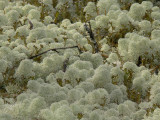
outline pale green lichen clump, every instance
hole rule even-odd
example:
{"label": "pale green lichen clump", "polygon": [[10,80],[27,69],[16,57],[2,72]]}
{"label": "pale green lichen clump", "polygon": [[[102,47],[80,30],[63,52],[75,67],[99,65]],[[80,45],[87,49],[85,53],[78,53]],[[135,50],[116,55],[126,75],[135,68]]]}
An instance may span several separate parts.
{"label": "pale green lichen clump", "polygon": [[160,75],[159,71],[160,61],[160,9],[159,10],[160,3],[155,0],[141,1],[143,0],[51,0],[0,0],[0,120],[158,120],[160,117]]}

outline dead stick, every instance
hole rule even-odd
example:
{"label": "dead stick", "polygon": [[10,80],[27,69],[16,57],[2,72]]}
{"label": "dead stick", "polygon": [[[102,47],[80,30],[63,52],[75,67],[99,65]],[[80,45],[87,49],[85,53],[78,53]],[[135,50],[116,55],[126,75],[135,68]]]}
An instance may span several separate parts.
{"label": "dead stick", "polygon": [[96,54],[98,52],[99,52],[98,44],[97,43],[95,39],[94,35],[92,31],[90,22],[88,22],[89,24],[89,29],[88,26],[87,27],[86,22],[84,26],[86,30],[90,36],[91,39],[95,49]]}
{"label": "dead stick", "polygon": [[57,53],[57,49],[58,50],[62,49],[60,50],[65,49],[74,48],[78,48],[78,50],[79,50],[78,46],[71,46],[73,47],[68,47],[58,48],[50,49],[41,53],[34,56],[29,57],[29,59],[32,59],[46,53],[50,51],[56,51]]}
{"label": "dead stick", "polygon": [[69,63],[69,58],[68,58],[64,61],[63,66],[63,72],[66,72],[68,61]]}
{"label": "dead stick", "polygon": [[33,23],[28,19],[30,26],[29,30],[30,29],[31,31],[33,28]]}

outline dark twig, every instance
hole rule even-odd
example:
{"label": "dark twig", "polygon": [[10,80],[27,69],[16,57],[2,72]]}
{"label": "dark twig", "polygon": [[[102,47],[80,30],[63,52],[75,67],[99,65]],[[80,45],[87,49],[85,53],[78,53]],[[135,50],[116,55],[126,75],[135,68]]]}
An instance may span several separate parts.
{"label": "dark twig", "polygon": [[91,39],[93,40],[91,41],[95,41],[94,35],[91,28],[90,21],[89,24],[89,29],[86,23],[85,22],[85,26],[84,24],[86,30],[89,34]]}
{"label": "dark twig", "polygon": [[[33,28],[33,23],[27,18],[26,17],[24,21],[27,21],[27,19],[30,25],[30,28],[28,29],[32,30]],[[24,23],[25,25],[25,22]],[[21,22],[21,24],[22,24],[22,23]]]}
{"label": "dark twig", "polygon": [[69,58],[68,58],[64,61],[63,66],[63,72],[65,72],[66,71],[69,60]]}
{"label": "dark twig", "polygon": [[68,47],[58,48],[50,49],[41,53],[34,56],[29,57],[29,59],[34,59],[34,58],[46,53],[50,51],[52,51],[59,52],[56,50],[58,50],[62,49],[60,50],[65,49],[74,48],[78,48],[78,50],[79,50],[78,46],[71,46],[73,47]]}
{"label": "dark twig", "polygon": [[89,28],[85,22],[85,25],[84,26],[86,30],[90,36],[91,39],[94,45],[95,51],[96,53],[99,52],[98,44],[97,43],[95,39],[94,35],[92,31],[90,22],[88,22],[89,24]]}
{"label": "dark twig", "polygon": [[30,26],[29,30],[30,29],[31,31],[33,28],[33,23],[28,19]]}

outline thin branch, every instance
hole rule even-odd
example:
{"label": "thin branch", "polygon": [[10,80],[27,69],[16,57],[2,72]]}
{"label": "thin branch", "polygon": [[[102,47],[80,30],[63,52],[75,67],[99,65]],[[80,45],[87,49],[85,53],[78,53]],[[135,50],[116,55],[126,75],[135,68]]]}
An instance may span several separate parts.
{"label": "thin branch", "polygon": [[89,29],[86,23],[85,24],[85,28],[88,33],[89,33],[90,37],[92,40],[93,41],[95,41],[94,35],[92,31],[90,22],[88,22],[89,24]]}
{"label": "thin branch", "polygon": [[[32,30],[33,28],[33,23],[27,18],[25,18],[24,23],[25,25],[25,22],[27,19],[30,26],[30,28],[28,29]],[[22,23],[21,22],[21,24],[22,24]]]}
{"label": "thin branch", "polygon": [[64,61],[63,66],[63,72],[65,72],[66,71],[69,60],[69,58],[68,58]]}
{"label": "thin branch", "polygon": [[30,26],[29,30],[30,29],[31,31],[33,28],[33,23],[28,19]]}
{"label": "thin branch", "polygon": [[58,50],[62,49],[60,50],[65,49],[74,48],[78,48],[78,50],[79,50],[78,46],[71,46],[73,47],[68,47],[58,48],[50,49],[41,53],[34,56],[29,57],[29,59],[34,59],[34,58],[46,53],[50,51],[52,51],[59,52],[56,50]]}
{"label": "thin branch", "polygon": [[90,36],[91,39],[93,43],[95,50],[96,53],[99,52],[98,44],[97,43],[94,36],[93,31],[92,31],[90,22],[88,22],[89,24],[89,29],[86,23],[85,24],[84,26],[86,30]]}

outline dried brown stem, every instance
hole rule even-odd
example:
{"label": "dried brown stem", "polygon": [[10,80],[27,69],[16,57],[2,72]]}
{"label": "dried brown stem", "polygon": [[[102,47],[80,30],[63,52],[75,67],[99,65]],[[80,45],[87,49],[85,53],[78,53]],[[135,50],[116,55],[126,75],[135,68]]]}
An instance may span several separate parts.
{"label": "dried brown stem", "polygon": [[153,73],[154,71],[156,75],[157,73],[158,75],[158,70],[160,66],[160,64],[158,65],[152,70],[151,71],[152,75]]}

